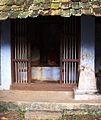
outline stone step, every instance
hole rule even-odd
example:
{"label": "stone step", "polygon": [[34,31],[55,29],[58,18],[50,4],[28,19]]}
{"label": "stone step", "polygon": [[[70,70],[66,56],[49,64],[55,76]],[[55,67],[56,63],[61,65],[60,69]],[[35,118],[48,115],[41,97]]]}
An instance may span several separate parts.
{"label": "stone step", "polygon": [[[26,116],[25,117],[25,120],[59,120],[59,118],[60,118],[64,115],[82,114],[87,113],[87,111],[91,110],[94,111],[101,111],[101,104],[100,100],[97,104],[97,101],[90,101],[90,103],[86,101],[85,102],[69,100],[68,101],[67,103],[48,102],[27,102],[23,101],[11,102],[0,102],[0,108],[3,109],[5,108],[5,110],[10,111],[16,111],[22,115]],[[61,118],[60,120],[62,120]]]}
{"label": "stone step", "polygon": [[0,101],[15,101],[13,102],[19,101],[23,101],[38,102],[67,102],[65,101],[69,100],[73,99],[74,95],[73,96],[73,91],[29,91],[13,90],[8,90],[10,91],[3,90],[5,91],[0,91]]}
{"label": "stone step", "polygon": [[101,106],[99,105],[89,105],[85,104],[83,105],[79,104],[75,104],[74,106],[74,104],[58,103],[33,103],[30,108],[26,113],[25,111],[25,120],[67,120],[65,119],[67,115],[75,115],[73,114],[77,115],[79,114],[83,115],[88,113],[86,112],[89,111],[89,110],[93,112],[94,111],[99,112],[101,110]]}
{"label": "stone step", "polygon": [[62,115],[61,112],[56,112],[42,111],[35,111],[33,112],[29,111],[31,112],[26,112],[25,115],[25,120],[59,120],[59,117],[60,119]]}

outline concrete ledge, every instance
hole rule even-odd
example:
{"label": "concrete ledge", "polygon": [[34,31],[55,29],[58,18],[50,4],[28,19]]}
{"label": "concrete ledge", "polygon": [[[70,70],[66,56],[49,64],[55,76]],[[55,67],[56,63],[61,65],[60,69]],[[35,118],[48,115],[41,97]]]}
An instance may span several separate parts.
{"label": "concrete ledge", "polygon": [[94,90],[85,91],[83,90],[76,90],[75,93],[74,99],[77,100],[101,100],[101,95],[96,92],[98,91]]}
{"label": "concrete ledge", "polygon": [[82,95],[78,94],[76,95],[75,96],[75,100],[101,100],[101,95],[97,95],[93,94],[89,95],[91,94],[80,94]]}
{"label": "concrete ledge", "polygon": [[74,95],[75,93],[74,98],[76,100],[101,100],[101,95],[96,91],[98,90],[81,90],[77,89],[75,90],[74,91]]}

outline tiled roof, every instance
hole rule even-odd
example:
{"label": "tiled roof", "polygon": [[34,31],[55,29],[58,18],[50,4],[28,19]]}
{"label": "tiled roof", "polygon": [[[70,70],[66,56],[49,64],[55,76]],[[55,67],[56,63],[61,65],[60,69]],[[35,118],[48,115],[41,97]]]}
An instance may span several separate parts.
{"label": "tiled roof", "polygon": [[42,16],[51,15],[60,15],[66,17],[70,17],[71,15],[80,16],[83,14],[90,15],[101,16],[101,0],[80,0],[79,2],[75,2],[75,0],[71,1],[72,0],[0,0],[0,20],[4,20],[8,18],[22,18],[33,17],[37,17],[39,15],[44,15]]}

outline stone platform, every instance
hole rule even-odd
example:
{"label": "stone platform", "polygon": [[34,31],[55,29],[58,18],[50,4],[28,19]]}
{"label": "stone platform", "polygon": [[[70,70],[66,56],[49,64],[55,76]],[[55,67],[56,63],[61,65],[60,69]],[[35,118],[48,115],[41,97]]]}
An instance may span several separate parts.
{"label": "stone platform", "polygon": [[4,90],[2,91],[1,89],[0,94],[0,101],[15,102],[19,101],[32,102],[66,102],[67,100],[71,100],[70,101],[74,98],[74,94],[73,91],[30,91],[26,90],[28,91],[20,90]]}
{"label": "stone platform", "polygon": [[56,120],[60,118],[61,117],[64,110],[66,111],[66,114],[81,114],[85,112],[85,110],[88,110],[101,111],[101,99],[91,100],[74,100],[74,98],[73,91],[38,91],[27,91],[11,90],[9,91],[0,91],[0,103],[1,107],[3,106],[8,107],[7,109],[12,111],[15,110],[19,111],[19,109],[26,114],[24,114],[26,119],[27,120]]}

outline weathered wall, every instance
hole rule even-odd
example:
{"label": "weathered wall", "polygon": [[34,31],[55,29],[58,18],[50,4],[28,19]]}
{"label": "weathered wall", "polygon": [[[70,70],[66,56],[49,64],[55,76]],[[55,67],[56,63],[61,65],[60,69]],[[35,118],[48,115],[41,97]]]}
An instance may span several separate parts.
{"label": "weathered wall", "polygon": [[9,20],[5,20],[7,21],[0,22],[2,23],[1,26],[1,84],[0,89],[9,89],[10,88],[11,80],[11,51],[10,46],[11,48],[10,43],[10,24]]}

